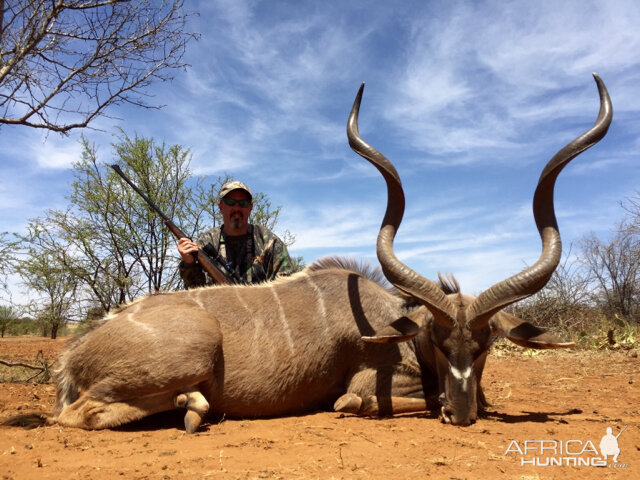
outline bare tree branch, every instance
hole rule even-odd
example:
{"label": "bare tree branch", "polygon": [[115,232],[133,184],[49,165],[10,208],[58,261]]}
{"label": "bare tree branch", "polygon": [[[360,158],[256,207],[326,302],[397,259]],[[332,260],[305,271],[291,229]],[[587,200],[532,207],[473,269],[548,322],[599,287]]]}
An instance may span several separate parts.
{"label": "bare tree branch", "polygon": [[126,103],[147,108],[160,108],[148,103],[145,89],[155,80],[165,81],[171,79],[173,70],[188,66],[182,61],[187,42],[197,36],[184,30],[188,15],[182,12],[183,0],[0,0],[0,124],[16,124],[66,133],[73,129],[85,127],[98,116],[103,116],[110,105]]}
{"label": "bare tree branch", "polygon": [[35,370],[44,371],[44,367],[35,366],[23,363],[13,363],[0,359],[0,364],[10,367],[21,367],[30,369]]}

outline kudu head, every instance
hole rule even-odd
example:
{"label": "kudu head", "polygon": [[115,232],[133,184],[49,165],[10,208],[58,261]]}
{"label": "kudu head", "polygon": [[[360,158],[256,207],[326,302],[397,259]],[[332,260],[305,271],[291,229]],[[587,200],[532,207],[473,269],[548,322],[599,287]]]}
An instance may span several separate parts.
{"label": "kudu head", "polygon": [[476,297],[461,294],[453,277],[438,284],[423,277],[398,260],[393,251],[393,241],[403,216],[405,199],[400,179],[395,168],[388,159],[360,137],[358,129],[358,117],[364,84],[360,88],[353,105],[347,125],[349,144],[354,151],[374,165],[384,177],[387,187],[387,208],[377,241],[377,255],[386,278],[398,289],[425,306],[408,321],[395,322],[363,340],[374,342],[395,343],[413,339],[422,369],[427,368],[437,375],[442,421],[458,425],[468,425],[476,421],[479,404],[484,407],[484,397],[480,388],[480,381],[492,336],[502,335],[518,345],[534,348],[552,348],[571,347],[573,343],[562,343],[537,327],[503,311],[505,307],[534,294],[544,287],[558,265],[561,255],[561,241],[554,210],[553,193],[556,179],[561,171],[572,159],[604,137],[612,120],[612,105],[604,83],[594,74],[600,97],[600,111],[595,125],[562,149],[548,162],[541,174],[533,199],[533,213],[542,242],[542,252],[535,264],[515,275],[491,287]]}

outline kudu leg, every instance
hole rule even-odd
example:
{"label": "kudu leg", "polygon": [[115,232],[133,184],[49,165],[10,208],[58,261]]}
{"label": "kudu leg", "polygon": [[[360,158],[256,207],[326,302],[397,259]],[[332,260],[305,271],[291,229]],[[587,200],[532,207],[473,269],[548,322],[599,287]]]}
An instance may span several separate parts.
{"label": "kudu leg", "polygon": [[187,433],[194,433],[201,424],[209,409],[209,404],[205,398],[199,390],[195,389],[189,391],[180,393],[174,397],[174,406],[187,409],[184,420],[185,426]]}
{"label": "kudu leg", "polygon": [[[365,416],[375,416],[380,415],[381,410],[377,396],[371,396],[361,397],[352,393],[348,393],[341,396],[334,404],[334,410],[338,412],[355,414]],[[428,409],[426,400],[422,398],[396,397],[390,397],[391,409],[390,415],[405,413],[425,412]],[[389,399],[385,399],[384,404],[389,405]],[[385,414],[387,409],[388,408],[384,408]]]}
{"label": "kudu leg", "polygon": [[114,402],[106,402],[90,397],[85,394],[73,403],[64,407],[57,417],[50,419],[49,423],[55,423],[66,426],[87,429],[102,429],[115,427],[130,422],[141,419],[147,416],[175,408],[170,394],[164,393],[159,395],[135,398],[126,401]]}
{"label": "kudu leg", "polygon": [[87,429],[102,429],[115,427],[130,422],[138,420],[151,415],[179,407],[188,409],[185,418],[185,428],[188,433],[194,433],[200,425],[209,408],[209,404],[201,393],[197,390],[192,390],[175,395],[168,393],[164,393],[157,395],[131,399],[118,402],[106,402],[92,398],[85,394],[72,404],[65,407],[57,417],[50,419],[48,423],[55,423],[66,426]]}
{"label": "kudu leg", "polygon": [[[424,412],[429,410],[427,400],[418,396],[424,392],[420,376],[420,371],[406,364],[403,363],[383,368],[371,368],[360,371],[353,375],[348,384],[347,393],[338,398],[334,404],[334,410],[338,412],[349,413],[365,416],[387,416],[404,413]],[[370,395],[374,392],[378,395]]]}

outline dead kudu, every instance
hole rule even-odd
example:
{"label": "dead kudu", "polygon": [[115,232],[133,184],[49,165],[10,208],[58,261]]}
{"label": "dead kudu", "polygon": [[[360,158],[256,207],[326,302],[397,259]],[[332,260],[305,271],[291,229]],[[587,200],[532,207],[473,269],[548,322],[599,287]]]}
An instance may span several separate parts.
{"label": "dead kudu", "polygon": [[403,412],[416,412],[439,406],[442,421],[465,426],[475,422],[479,408],[485,405],[480,382],[491,338],[499,334],[520,345],[535,348],[569,347],[536,327],[502,311],[504,307],[539,291],[550,278],[560,259],[561,245],[553,207],[554,180],[570,160],[605,136],[612,117],[612,107],[604,85],[596,75],[601,102],[600,113],[594,127],[561,150],[544,168],[534,198],[534,214],[542,241],[542,255],[533,266],[483,292],[476,298],[460,294],[452,278],[440,285],[425,279],[400,262],[393,253],[393,240],[404,211],[404,192],[393,164],[359,137],[357,122],[363,86],[358,93],[348,120],[347,131],[351,147],[378,168],[388,184],[388,205],[376,246],[383,273],[396,289],[387,288],[351,262],[337,259],[320,260],[296,275],[255,286],[219,286],[147,296],[112,313],[75,341],[60,356],[56,373],[57,399],[52,415],[38,417],[40,421],[90,429],[114,427],[158,412],[179,408],[186,409],[185,430],[194,433],[207,413],[235,417],[263,417],[302,413],[333,407],[337,411],[366,415],[387,415]]}

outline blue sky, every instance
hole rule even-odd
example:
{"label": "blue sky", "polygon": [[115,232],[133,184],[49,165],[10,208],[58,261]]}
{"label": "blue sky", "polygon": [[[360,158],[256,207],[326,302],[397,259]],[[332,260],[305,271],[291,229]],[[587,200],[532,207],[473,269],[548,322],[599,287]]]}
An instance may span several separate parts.
{"label": "blue sky", "polygon": [[228,173],[270,196],[273,204],[283,206],[277,233],[289,230],[297,239],[290,252],[308,261],[337,253],[375,263],[375,242],[387,199],[383,180],[372,166],[349,149],[345,132],[347,116],[360,83],[367,82],[360,114],[360,134],[394,163],[402,179],[408,204],[396,241],[398,257],[424,276],[435,279],[438,271],[454,273],[467,293],[476,293],[536,262],[541,246],[531,214],[532,195],[542,167],[561,147],[593,125],[599,109],[598,94],[591,72],[598,72],[608,87],[614,106],[614,121],[605,139],[572,162],[560,177],[556,190],[556,209],[565,249],[591,231],[604,238],[624,215],[619,203],[640,189],[640,3],[633,1],[350,1],[346,0],[302,1],[187,0],[187,7],[200,13],[189,25],[203,36],[188,46],[186,61],[192,65],[172,82],[155,84],[149,91],[165,108],[149,110],[120,107],[107,111],[113,118],[100,118],[91,129],[64,137],[23,127],[2,126],[0,137],[0,231],[23,231],[28,219],[43,215],[47,209],[64,209],[72,177],[69,165],[80,156],[80,133],[96,144],[105,164],[114,160],[111,145],[117,130],[191,148],[194,173],[213,177]]}

